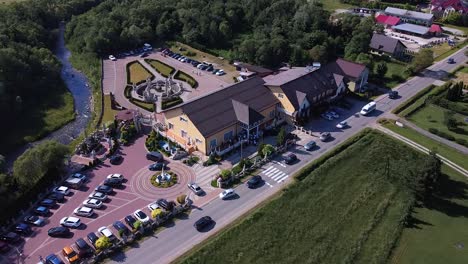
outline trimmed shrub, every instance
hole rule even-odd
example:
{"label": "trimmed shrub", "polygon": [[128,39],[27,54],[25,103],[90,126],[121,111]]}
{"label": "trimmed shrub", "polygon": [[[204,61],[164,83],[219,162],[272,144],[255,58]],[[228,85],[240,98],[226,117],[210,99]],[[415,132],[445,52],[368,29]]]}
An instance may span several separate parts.
{"label": "trimmed shrub", "polygon": [[402,112],[403,110],[407,108],[414,103],[420,98],[432,90],[435,86],[436,85],[429,85],[429,86],[420,91],[415,95],[409,99],[407,100],[392,111],[394,114],[398,114]]}
{"label": "trimmed shrub", "polygon": [[464,146],[468,146],[468,141],[464,139],[460,138],[456,138],[455,141],[457,143]]}
{"label": "trimmed shrub", "polygon": [[174,80],[175,79],[187,82],[193,89],[196,89],[198,87],[198,83],[194,78],[187,74],[179,70],[174,76]]}
{"label": "trimmed shrub", "polygon": [[177,105],[183,103],[183,101],[178,95],[177,97],[173,97],[167,100],[163,101],[162,100],[161,106],[162,110],[167,109]]}
{"label": "trimmed shrub", "polygon": [[177,202],[182,205],[183,203],[184,205],[187,195],[183,194],[183,195],[178,196],[176,199]]}

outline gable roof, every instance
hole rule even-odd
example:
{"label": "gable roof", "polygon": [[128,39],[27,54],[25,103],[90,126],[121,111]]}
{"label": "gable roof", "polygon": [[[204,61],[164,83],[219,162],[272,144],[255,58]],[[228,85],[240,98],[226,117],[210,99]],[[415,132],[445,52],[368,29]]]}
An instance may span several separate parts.
{"label": "gable roof", "polygon": [[432,24],[429,30],[429,32],[437,33],[441,33],[442,32],[442,28],[438,25],[436,24]]}
{"label": "gable roof", "polygon": [[462,11],[463,13],[467,13],[468,11],[468,4],[464,5],[462,0],[432,0],[431,2],[432,8],[431,6],[431,10],[433,10],[438,7],[440,7],[443,9],[445,9],[451,7],[458,11]]}
{"label": "gable roof", "polygon": [[[181,108],[183,112],[187,115],[194,125],[203,136],[207,137],[233,124],[237,123],[239,119],[248,121],[255,120],[260,117],[249,109],[249,114],[245,115],[245,107],[239,104],[245,105],[258,113],[271,106],[279,102],[268,88],[264,86],[264,82],[262,78],[256,76],[251,78],[226,87],[209,94],[193,99],[182,104],[166,110],[167,111],[177,108]],[[233,103],[235,101],[239,103]]]}
{"label": "gable roof", "polygon": [[301,67],[294,67],[292,68],[286,68],[286,70],[274,75],[270,75],[265,77],[264,79],[265,81],[265,85],[270,86],[281,86],[308,74],[313,71],[311,68]]}
{"label": "gable roof", "polygon": [[409,32],[418,34],[423,35],[427,34],[429,31],[429,27],[422,26],[408,23],[404,23],[406,24],[401,24],[391,27],[394,29]]}
{"label": "gable roof", "polygon": [[400,22],[400,18],[392,16],[388,16],[383,14],[381,14],[376,17],[376,22],[382,24],[384,24],[392,26],[396,25]]}
{"label": "gable roof", "polygon": [[400,44],[406,47],[402,42],[397,39],[392,38],[381,34],[376,34],[374,33],[371,40],[370,47],[373,49],[393,54],[398,44]]}
{"label": "gable roof", "polygon": [[398,16],[408,17],[410,18],[422,20],[430,20],[433,18],[433,14],[430,14],[403,9],[391,7],[387,7],[384,12],[391,15]]}
{"label": "gable roof", "polygon": [[238,121],[239,121],[245,124],[250,125],[254,124],[256,122],[261,121],[265,117],[247,105],[233,99],[232,98],[232,103],[234,111]]}
{"label": "gable roof", "polygon": [[254,65],[253,65],[246,63],[239,63],[238,66],[239,67],[247,69],[248,71],[257,73],[262,74],[269,74],[273,72],[272,70],[260,66]]}
{"label": "gable roof", "polygon": [[338,58],[335,62],[329,63],[327,66],[328,70],[333,73],[339,74],[346,77],[351,78],[358,78],[361,74],[366,68],[367,67],[363,64],[353,62],[340,58]]}

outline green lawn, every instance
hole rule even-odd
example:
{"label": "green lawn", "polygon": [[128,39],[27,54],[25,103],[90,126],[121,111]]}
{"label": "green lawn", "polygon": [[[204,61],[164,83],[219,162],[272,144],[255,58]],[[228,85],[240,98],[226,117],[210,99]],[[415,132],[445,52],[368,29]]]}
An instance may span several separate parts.
{"label": "green lawn", "polygon": [[147,59],[146,61],[159,73],[164,77],[168,77],[172,74],[174,73],[175,69],[168,65],[163,63],[160,61],[159,60]]}
{"label": "green lawn", "polygon": [[[457,138],[462,138],[468,140],[468,134],[457,133],[450,131],[444,123],[444,114],[447,110],[436,105],[428,104],[409,116],[408,119],[415,124],[420,127],[426,130],[429,130],[429,128],[435,128],[441,131],[451,135]],[[461,125],[458,127],[468,130],[468,123],[464,121],[464,116],[457,113],[452,114]]]}
{"label": "green lawn", "polygon": [[434,51],[435,61],[440,61],[444,59],[445,59],[461,49],[461,48],[466,46],[466,43],[462,43],[457,45],[454,47],[449,46],[447,43],[444,43],[444,44],[432,47],[431,49]]}
{"label": "green lawn", "polygon": [[395,87],[408,79],[410,76],[406,71],[407,64],[403,62],[393,59],[385,59],[377,55],[373,55],[373,59],[374,65],[376,65],[381,62],[386,62],[388,69],[384,77],[384,80],[380,80],[372,73],[370,77],[374,82],[378,83],[382,83],[382,85],[388,88],[392,88]]}
{"label": "green lawn", "polygon": [[322,2],[324,9],[329,11],[332,13],[337,9],[347,9],[353,7],[352,5],[341,3],[340,0],[323,0],[320,2]]}
{"label": "green lawn", "polygon": [[104,101],[103,112],[104,110],[102,121],[105,125],[106,122],[113,121],[114,119],[116,113],[117,115],[118,110],[115,110],[111,108],[111,96],[109,95],[104,95]]}
{"label": "green lawn", "polygon": [[0,139],[0,153],[4,154],[16,148],[25,143],[35,141],[43,137],[49,133],[58,129],[71,121],[75,118],[74,104],[72,95],[65,87],[59,87],[46,96],[38,98],[39,104],[35,106],[26,106],[21,119],[14,123],[10,124],[4,124],[4,127],[9,129],[3,129],[4,134]]}
{"label": "green lawn", "polygon": [[434,150],[439,154],[460,166],[468,170],[468,162],[466,162],[468,157],[462,153],[444,144],[439,142],[420,134],[414,130],[410,128],[406,127],[402,128],[397,126],[393,123],[384,123],[383,126],[411,140],[429,149]]}
{"label": "green lawn", "polygon": [[[428,206],[417,208],[413,214],[413,226],[404,229],[399,244],[394,253],[392,259],[392,263],[399,264],[436,264],[443,263],[458,264],[467,263],[468,257],[468,252],[467,248],[468,244],[468,199],[467,195],[468,189],[468,182],[467,178],[459,174],[448,167],[443,166],[443,172],[446,176],[442,182],[442,193],[431,201]],[[457,247],[462,244],[461,248]]]}
{"label": "green lawn", "polygon": [[128,77],[129,84],[135,83],[139,83],[146,80],[148,78],[152,77],[152,74],[138,62],[136,61],[128,64],[128,71],[130,76]]}
{"label": "green lawn", "polygon": [[194,89],[198,87],[198,83],[194,78],[187,74],[179,70],[174,77],[176,79],[181,80],[188,83]]}
{"label": "green lawn", "polygon": [[408,205],[412,197],[404,186],[396,183],[411,170],[421,171],[424,155],[394,140],[376,132],[370,132],[345,150],[332,157],[301,181],[292,184],[277,197],[252,213],[230,228],[222,232],[183,259],[181,263],[361,263],[386,263],[402,231],[401,219],[408,214]]}
{"label": "green lawn", "polygon": [[433,88],[433,89],[422,96],[409,106],[399,113],[399,115],[405,117],[409,114],[417,110],[417,108],[424,104],[425,100],[431,95],[438,93],[438,90],[442,88],[439,87],[437,88]]}

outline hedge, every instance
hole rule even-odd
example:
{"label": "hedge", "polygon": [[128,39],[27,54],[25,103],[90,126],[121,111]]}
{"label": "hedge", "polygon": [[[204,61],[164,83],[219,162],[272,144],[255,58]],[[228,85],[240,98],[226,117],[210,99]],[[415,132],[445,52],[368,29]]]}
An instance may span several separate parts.
{"label": "hedge", "polygon": [[183,100],[178,96],[165,101],[162,101],[161,106],[161,108],[162,110],[170,108],[179,104],[183,103]]}
{"label": "hedge", "polygon": [[187,74],[179,70],[174,76],[174,80],[175,79],[187,82],[193,89],[196,89],[198,87],[198,83],[194,78]]}
{"label": "hedge", "polygon": [[[141,65],[145,70],[146,71],[151,75],[150,79],[153,80],[154,80],[155,76],[148,71],[142,64],[137,61],[135,61],[128,63],[126,66],[127,82],[127,84],[133,85],[132,84],[130,81],[130,69],[129,69],[132,64],[137,63]],[[135,85],[138,85],[143,83],[147,81],[146,80],[142,80],[142,81],[136,83]]]}
{"label": "hedge", "polygon": [[[146,62],[151,65],[153,69],[154,69],[160,74],[164,77],[168,78],[168,77],[174,73],[175,69],[169,65],[159,60],[149,59],[145,59],[145,63]],[[156,62],[161,64],[171,69],[169,76],[166,76],[166,74],[162,73],[158,68],[154,66],[151,62]]]}
{"label": "hedge", "polygon": [[439,129],[433,128],[429,128],[428,131],[433,134],[437,135],[441,137],[451,141],[455,141],[455,137],[454,137],[451,135],[442,131],[437,130]]}
{"label": "hedge", "polygon": [[415,95],[401,104],[396,108],[391,113],[398,114],[400,113],[414,103],[423,96],[427,94],[429,92],[434,88],[435,88],[435,85],[429,85],[429,86],[425,88],[420,91]]}

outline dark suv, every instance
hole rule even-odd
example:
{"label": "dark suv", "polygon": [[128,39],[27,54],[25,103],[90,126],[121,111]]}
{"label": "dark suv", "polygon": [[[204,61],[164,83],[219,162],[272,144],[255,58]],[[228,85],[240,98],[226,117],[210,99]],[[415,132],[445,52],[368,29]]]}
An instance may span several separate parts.
{"label": "dark suv", "polygon": [[284,162],[287,164],[291,164],[295,162],[296,160],[297,162],[297,157],[296,155],[292,153],[290,153],[286,154],[283,158],[284,158]]}
{"label": "dark suv", "polygon": [[86,257],[90,256],[93,252],[94,251],[91,247],[83,238],[80,238],[75,241],[75,244],[78,250],[78,254],[82,257]]}
{"label": "dark suv", "polygon": [[202,217],[194,223],[194,227],[199,231],[201,230],[213,222],[212,218],[209,216],[205,216],[203,217]]}
{"label": "dark suv", "polygon": [[397,99],[398,97],[398,91],[390,91],[389,94],[389,98],[392,99]]}
{"label": "dark suv", "polygon": [[250,179],[247,181],[247,184],[248,188],[254,188],[262,182],[262,180],[261,176],[257,175],[254,176]]}
{"label": "dark suv", "polygon": [[168,201],[165,199],[159,199],[158,201],[157,199],[157,204],[162,208],[167,211],[171,211],[172,210],[174,206],[174,202],[170,201]]}

